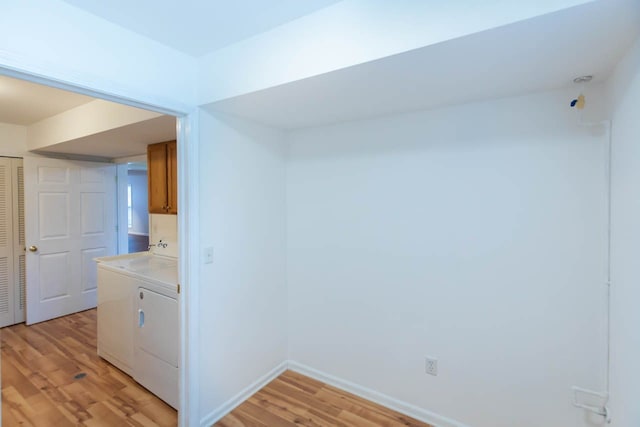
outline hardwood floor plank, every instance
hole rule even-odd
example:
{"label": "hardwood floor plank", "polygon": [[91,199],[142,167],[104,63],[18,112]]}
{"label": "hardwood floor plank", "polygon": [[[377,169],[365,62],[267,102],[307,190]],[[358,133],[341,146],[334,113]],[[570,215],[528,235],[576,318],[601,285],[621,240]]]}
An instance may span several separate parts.
{"label": "hardwood floor plank", "polygon": [[132,424],[129,420],[116,413],[103,402],[99,402],[91,406],[88,410],[92,417],[84,422],[83,424],[88,427],[95,427],[124,426],[131,426]]}
{"label": "hardwood floor plank", "polygon": [[321,412],[314,409],[309,409],[307,412],[308,416],[315,422],[320,425],[325,426],[346,427],[350,426],[343,421],[326,413]]}
{"label": "hardwood floor plank", "polygon": [[[4,426],[45,427],[84,426],[88,427],[117,426],[150,427],[173,427],[177,425],[177,412],[139,385],[130,377],[98,357],[96,350],[96,310],[90,310],[32,326],[17,325],[1,330],[2,382],[2,421]],[[426,424],[292,371],[287,371],[266,386],[217,423],[217,427],[291,427],[295,426],[318,427],[430,427]],[[87,375],[81,378],[74,377],[81,372]]]}
{"label": "hardwood floor plank", "polygon": [[4,426],[10,426],[33,427],[33,425],[24,417],[17,414],[13,412],[9,412],[5,414],[3,410],[2,418],[2,422]]}
{"label": "hardwood floor plank", "polygon": [[352,426],[365,427],[376,427],[381,425],[374,422],[353,413],[345,410],[339,414],[339,418],[344,421],[348,425]]}
{"label": "hardwood floor plank", "polygon": [[13,387],[8,387],[2,391],[2,400],[3,409],[2,413],[4,425],[4,420],[5,414],[12,414],[15,418],[23,420],[28,420],[36,414],[29,404],[19,392]]}
{"label": "hardwood floor plank", "polygon": [[319,411],[324,412],[330,415],[337,417],[341,410],[340,408],[323,401],[311,394],[304,393],[298,389],[276,380],[270,384],[270,392],[277,393],[282,397],[289,399],[307,408],[313,408]]}
{"label": "hardwood floor plank", "polygon": [[277,414],[255,404],[250,400],[245,402],[238,408],[240,413],[242,413],[270,427],[296,427],[296,424],[278,416]]}
{"label": "hardwood floor plank", "polygon": [[387,427],[400,427],[408,425],[404,421],[399,419],[399,414],[394,411],[382,407],[371,402],[366,401],[353,395],[332,387],[327,387],[317,393],[318,397],[326,401],[329,401],[342,408],[344,412],[349,412],[367,420],[373,422],[377,425]]}
{"label": "hardwood floor plank", "polygon": [[67,418],[71,420],[77,424],[81,424],[85,421],[91,418],[91,414],[86,409],[95,403],[95,402],[84,404],[75,400],[73,400],[63,404],[60,408],[61,412],[65,414]]}
{"label": "hardwood floor plank", "polygon": [[244,427],[245,425],[242,421],[235,416],[235,414],[231,413],[225,417],[219,422],[216,425],[219,427]]}
{"label": "hardwood floor plank", "polygon": [[291,371],[287,371],[259,391],[214,425],[218,427],[289,427],[293,425],[309,427],[399,427],[403,426],[420,427],[433,427],[417,420],[351,394]]}
{"label": "hardwood floor plank", "polygon": [[[2,381],[2,426],[49,427],[84,426],[99,427],[103,426],[172,427],[177,426],[177,412],[138,384],[130,377],[97,356],[97,317],[94,309],[30,326],[16,325],[0,330]],[[79,373],[85,373],[85,377],[75,378]]]}
{"label": "hardwood floor plank", "polygon": [[1,374],[3,383],[11,384],[14,390],[16,390],[19,395],[25,398],[38,394],[40,390],[27,380],[24,374],[17,368],[15,364],[10,361],[4,361],[2,364]]}
{"label": "hardwood floor plank", "polygon": [[[161,427],[175,427],[177,424],[177,414],[175,410],[163,402],[158,400],[154,395],[154,398],[148,403],[139,408],[139,412],[143,414]],[[142,391],[147,392],[144,389]]]}
{"label": "hardwood floor plank", "polygon": [[[337,416],[340,412],[336,408],[325,406],[322,401],[313,402],[308,399],[305,403],[290,396],[276,392],[267,387],[259,392],[271,401],[278,402],[282,402],[286,405],[288,410],[294,413],[299,413],[306,419],[310,420],[309,426],[316,424],[322,426],[328,425],[335,426],[346,426],[344,423],[338,420]],[[307,423],[301,424],[307,426]],[[308,403],[313,403],[313,406]]]}
{"label": "hardwood floor plank", "polygon": [[323,388],[324,384],[320,382],[303,376],[299,374],[292,371],[286,371],[277,379],[281,381],[291,385],[307,393],[314,394],[321,390]]}
{"label": "hardwood floor plank", "polygon": [[308,409],[297,406],[277,397],[278,396],[261,391],[252,396],[249,400],[253,402],[267,410],[276,414],[282,418],[299,425],[314,427],[322,426],[324,423],[317,423],[309,413]]}
{"label": "hardwood floor plank", "polygon": [[[244,427],[269,427],[268,425],[261,422],[253,418],[247,414],[241,411],[236,412],[230,415],[230,416],[236,419],[239,424]],[[225,417],[226,419],[229,415]]]}

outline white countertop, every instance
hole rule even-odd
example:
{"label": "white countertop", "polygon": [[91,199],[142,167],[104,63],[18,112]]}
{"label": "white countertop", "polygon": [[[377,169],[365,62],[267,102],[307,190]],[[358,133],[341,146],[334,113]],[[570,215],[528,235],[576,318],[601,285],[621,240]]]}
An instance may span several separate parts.
{"label": "white countertop", "polygon": [[94,260],[99,264],[111,269],[118,271],[126,272],[144,279],[152,280],[167,285],[174,286],[178,284],[177,258],[151,254],[148,252],[139,252],[137,253],[97,258]]}

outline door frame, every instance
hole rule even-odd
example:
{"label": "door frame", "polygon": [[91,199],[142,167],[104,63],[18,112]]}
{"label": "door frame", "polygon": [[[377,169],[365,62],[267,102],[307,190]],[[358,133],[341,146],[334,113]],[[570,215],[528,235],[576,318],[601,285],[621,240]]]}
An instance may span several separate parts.
{"label": "door frame", "polygon": [[[198,151],[198,108],[172,104],[167,100],[158,100],[156,104],[111,94],[103,88],[83,85],[61,80],[47,74],[46,70],[38,74],[6,67],[0,63],[0,75],[11,77],[134,107],[141,108],[177,117],[178,181],[178,235],[179,243],[178,278],[182,290],[179,296],[179,314],[181,341],[179,371],[179,400],[178,427],[196,426],[200,424],[198,401],[199,387],[197,361],[198,337],[198,308],[197,301],[199,277],[199,207],[198,198],[199,190]],[[92,85],[105,86],[94,80]]]}

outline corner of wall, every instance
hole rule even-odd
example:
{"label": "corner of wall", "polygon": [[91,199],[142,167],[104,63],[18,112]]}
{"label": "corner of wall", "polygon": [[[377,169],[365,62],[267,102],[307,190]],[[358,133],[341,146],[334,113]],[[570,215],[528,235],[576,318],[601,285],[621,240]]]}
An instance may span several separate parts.
{"label": "corner of wall", "polygon": [[288,369],[355,395],[418,420],[428,423],[434,427],[471,427],[467,425],[427,410],[397,399],[360,385],[337,377],[323,372],[300,363],[290,360],[288,363]]}
{"label": "corner of wall", "polygon": [[605,90],[607,102],[607,109],[610,116],[614,114],[627,94],[632,81],[640,69],[640,37],[638,37],[630,47],[625,55],[615,68],[605,84]]}
{"label": "corner of wall", "polygon": [[220,406],[201,419],[200,424],[201,427],[207,427],[211,426],[228,414],[262,388],[282,374],[288,369],[288,361],[285,360],[261,377],[259,378]]}
{"label": "corner of wall", "polygon": [[[286,329],[287,301],[285,250],[285,174],[283,132],[248,120],[219,113],[204,107],[200,119],[199,165],[201,170],[199,183],[205,195],[199,201],[199,227],[202,246],[212,246],[214,253],[214,263],[200,265],[200,282],[211,286],[201,286],[199,296],[201,333],[199,337],[199,375],[208,379],[199,383],[199,416],[207,426],[247,397],[284,368],[288,350]],[[232,331],[223,325],[233,325]]]}
{"label": "corner of wall", "polygon": [[640,251],[640,236],[637,225],[637,219],[640,214],[640,205],[637,201],[637,186],[640,179],[640,126],[637,118],[640,111],[640,38],[638,38],[614,71],[607,84],[608,97],[613,129],[612,136],[612,215],[611,266],[612,286],[611,309],[611,389],[610,408],[612,416],[611,426],[625,427],[640,424],[640,409],[636,401],[640,391],[640,384],[637,380],[637,361],[640,357],[640,341],[638,337],[638,327],[640,320],[637,302],[640,297],[640,291],[637,284],[640,279],[640,270],[633,255]]}
{"label": "corner of wall", "polygon": [[0,122],[0,156],[22,157],[27,154],[27,127],[24,126]]}

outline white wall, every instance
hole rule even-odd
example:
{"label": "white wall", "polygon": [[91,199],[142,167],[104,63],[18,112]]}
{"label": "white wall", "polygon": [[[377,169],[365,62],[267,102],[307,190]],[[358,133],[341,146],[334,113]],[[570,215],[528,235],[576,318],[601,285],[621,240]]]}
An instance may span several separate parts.
{"label": "white wall", "polygon": [[[571,385],[602,389],[604,376],[605,208],[604,135],[575,125],[578,117],[567,105],[575,93],[565,91],[492,101],[378,119],[292,132],[287,171],[287,260],[289,303],[290,358],[298,363],[473,427],[584,426],[584,413],[570,406]],[[425,375],[425,355],[439,358],[439,376]]]}
{"label": "white wall", "polygon": [[14,125],[15,124],[0,123],[0,156],[23,157],[27,152],[27,130],[26,126]]}
{"label": "white wall", "polygon": [[613,128],[612,171],[612,353],[611,404],[613,422],[611,426],[624,427],[640,425],[640,370],[637,365],[640,358],[640,263],[637,258],[640,253],[640,71],[640,39],[638,39],[627,55],[618,66],[610,82],[609,89],[611,95]]}
{"label": "white wall", "polygon": [[201,417],[211,421],[219,409],[235,395],[285,360],[287,356],[287,298],[285,268],[285,147],[281,132],[240,120],[211,114],[203,110],[200,119],[200,207],[200,240],[203,247],[213,246],[214,263],[202,265],[199,301],[200,324],[199,351],[200,399]]}
{"label": "white wall", "polygon": [[130,170],[128,173],[128,180],[132,190],[132,226],[128,231],[132,233],[149,235],[148,190],[147,171]]}
{"label": "white wall", "polygon": [[[552,256],[560,254],[560,259],[566,260],[575,248],[553,241],[542,251],[532,251],[528,254],[526,248],[515,247],[543,265],[546,261],[550,265],[541,272],[528,272],[529,281],[540,278],[532,288],[527,280],[517,281],[518,288],[529,290],[520,299],[513,292],[513,285],[504,283],[510,276],[501,270],[496,274],[482,272],[476,262],[477,246],[454,253],[456,259],[471,255],[473,271],[491,295],[498,291],[505,293],[505,300],[518,305],[516,309],[528,318],[513,323],[523,327],[521,336],[498,322],[499,315],[507,309],[505,303],[491,309],[498,311],[496,316],[481,310],[483,306],[479,303],[469,308],[463,305],[455,306],[452,312],[481,312],[477,319],[477,330],[470,339],[471,344],[453,342],[451,346],[436,340],[425,341],[433,332],[433,323],[425,326],[425,316],[434,316],[433,309],[425,314],[419,301],[411,301],[404,306],[401,314],[392,313],[389,324],[384,323],[380,333],[393,337],[396,331],[387,332],[397,323],[410,324],[416,333],[405,334],[402,329],[395,340],[398,346],[391,348],[390,357],[399,360],[398,378],[390,378],[392,369],[397,365],[385,365],[380,376],[362,373],[369,368],[380,369],[381,363],[374,352],[384,341],[366,334],[363,345],[373,349],[362,358],[362,348],[353,349],[349,341],[343,353],[352,356],[344,359],[345,364],[358,363],[353,370],[348,366],[349,375],[344,377],[445,414],[466,419],[477,412],[481,402],[490,402],[480,417],[496,417],[495,407],[530,415],[533,421],[544,415],[548,405],[554,414],[557,408],[552,405],[567,405],[568,398],[565,388],[569,376],[581,379],[581,385],[598,387],[597,381],[584,373],[593,363],[597,350],[582,345],[572,346],[573,340],[586,341],[594,319],[587,319],[574,338],[566,331],[576,331],[579,321],[571,313],[597,305],[588,292],[579,305],[566,296],[574,289],[573,275],[582,274],[586,277],[588,268],[582,269],[583,257],[590,262],[593,257],[590,253],[570,260],[580,267],[571,272],[560,271],[562,266]],[[203,111],[201,136],[202,142],[194,145],[199,146],[201,167],[200,184],[204,194],[196,195],[200,200],[203,245],[215,243],[215,264],[202,266],[201,294],[199,300],[202,315],[200,319],[202,333],[200,337],[201,417],[206,414],[285,357],[286,335],[280,331],[286,324],[281,314],[286,307],[285,298],[281,298],[284,288],[284,258],[281,253],[284,219],[282,182],[284,178],[279,133],[245,123],[214,117]],[[11,70],[24,71],[80,86],[166,107],[187,110],[196,103],[195,78],[196,63],[193,59],[72,7],[59,0],[0,0],[0,66]],[[455,119],[456,123],[464,123],[478,115],[481,126],[474,126],[475,133],[460,135],[471,140],[488,139],[492,148],[479,158],[486,159],[485,167],[474,162],[469,168],[482,169],[478,173],[482,178],[477,182],[494,184],[498,188],[509,187],[495,176],[489,166],[495,166],[495,171],[516,176],[515,185],[531,193],[535,192],[534,184],[541,184],[540,198],[550,191],[547,202],[558,202],[554,197],[561,193],[567,197],[561,201],[560,210],[550,209],[551,213],[560,215],[555,226],[563,230],[561,236],[571,239],[581,226],[584,236],[591,236],[588,226],[595,222],[599,214],[590,208],[595,204],[582,190],[593,176],[599,176],[598,167],[594,165],[588,178],[582,164],[576,165],[567,158],[577,151],[570,143],[577,133],[560,127],[549,133],[558,138],[568,133],[570,137],[556,147],[552,138],[537,129],[532,130],[524,116],[542,114],[547,110],[547,103],[541,111],[524,103],[513,103],[507,111],[519,118],[519,122],[505,129],[503,123],[484,122],[480,119],[488,114],[480,109],[468,113],[462,121]],[[293,172],[308,153],[311,166],[315,163],[322,169],[316,173],[312,167],[301,176],[311,184],[310,189],[335,191],[335,196],[328,192],[324,196],[334,197],[342,203],[346,193],[353,191],[357,197],[358,178],[368,182],[365,172],[370,165],[376,165],[376,150],[386,151],[392,154],[387,160],[393,173],[400,174],[393,179],[401,183],[409,181],[414,176],[440,179],[442,174],[450,177],[454,186],[473,201],[481,197],[470,194],[463,176],[448,176],[452,172],[433,162],[425,162],[443,174],[423,170],[414,164],[423,158],[424,148],[417,149],[418,158],[409,155],[412,145],[411,137],[393,144],[384,140],[384,134],[374,133],[370,138],[373,145],[364,150],[358,140],[328,143],[322,152],[313,153],[316,143],[302,144],[294,154]],[[314,59],[303,55],[293,75],[288,75],[290,53],[299,53],[309,45],[294,37],[288,39],[291,44],[277,52],[266,50],[268,57],[250,56],[256,53],[255,46],[247,48],[250,55],[243,56],[244,49],[222,53],[231,57],[238,53],[239,57],[217,70],[217,57],[205,57],[200,82],[203,86],[201,100],[205,102],[302,77],[342,66],[339,60],[351,55],[338,56],[338,61],[323,62],[326,54],[331,54],[336,46],[345,43],[345,39],[338,37],[319,53],[314,48],[306,51],[311,55],[317,55],[322,66],[306,68],[305,61]],[[300,290],[327,304],[319,307],[310,307],[312,314],[322,310],[322,315],[330,320],[327,329],[337,332],[336,337],[321,335],[330,343],[353,337],[349,332],[371,319],[367,318],[333,328],[337,322],[326,311],[345,307],[331,302],[338,296],[327,297],[319,293],[319,278],[313,278],[308,285],[304,283]],[[419,363],[418,371],[422,371],[422,353],[433,354],[441,359],[441,374],[436,381],[446,381],[444,396],[450,396],[453,388],[462,394],[444,403],[440,388],[433,387],[433,378],[428,378],[420,391],[422,375],[404,360],[407,353]],[[416,212],[409,210],[408,215],[414,224],[419,221],[422,227],[422,218],[417,218],[419,213],[430,214],[426,218],[449,220],[445,215],[446,208],[463,205],[462,201],[447,194],[439,193],[434,183],[426,181],[424,185],[437,196],[434,201],[442,203],[435,212],[427,211],[422,201],[416,202]],[[470,161],[472,147],[459,140],[452,145],[441,144],[437,141],[430,141],[428,148],[432,147],[451,166],[458,154],[450,151],[458,149],[464,154],[459,166]],[[308,256],[323,238],[298,222],[304,212],[297,203],[289,203],[288,212],[295,212],[297,218],[291,226],[304,228],[299,239],[314,238],[308,241],[313,247],[301,253],[299,262],[314,263]],[[410,241],[410,232],[405,229],[398,238],[402,248],[419,248],[422,242],[417,240],[430,230],[446,245],[451,236],[442,236],[432,223],[427,230],[410,231],[416,238],[415,242]],[[344,298],[352,298],[360,302],[360,295],[354,295],[353,289],[359,282],[345,281],[341,269],[344,261],[330,254],[325,260],[335,262],[326,272],[334,271],[346,291]],[[495,195],[489,198],[496,202],[497,207],[474,205],[481,218],[501,214],[500,208],[515,210],[515,206],[505,206],[506,202]],[[558,186],[547,182],[539,183],[547,175],[530,169],[536,166],[549,166],[552,172],[551,181],[559,176],[561,167],[568,166],[567,181]],[[355,236],[359,248],[362,240],[371,239],[374,250],[398,244],[390,234],[365,236]],[[311,364],[320,353],[298,342],[292,349],[292,353],[299,361]],[[543,207],[533,206],[525,220],[536,231],[545,225]],[[381,207],[380,214],[354,206],[352,202],[344,205],[352,209],[351,213],[361,213],[364,220],[374,224],[385,222],[380,218],[386,207]],[[373,288],[367,286],[365,295],[384,296],[377,285],[388,283],[389,270],[380,268],[383,276],[372,280]],[[385,185],[386,181],[371,191],[383,189],[392,201],[407,202],[411,206],[412,198],[405,193],[396,194]],[[411,267],[406,274],[401,272],[393,276],[403,278],[401,285],[406,288],[419,281],[407,276],[414,274],[419,277],[418,268]],[[340,375],[345,369],[331,359],[313,365]],[[507,379],[512,372],[518,374],[517,378],[525,378],[517,387],[510,387],[502,382],[493,383],[496,378]],[[476,232],[470,225],[464,224],[460,230],[451,230],[451,234],[461,242],[466,244],[467,236],[463,231]],[[529,361],[544,351],[545,359],[549,353],[558,354],[537,371],[531,367],[540,365],[537,357],[534,364]],[[453,272],[437,283],[450,283],[457,275],[464,286],[450,289],[468,290],[462,273]],[[319,223],[323,230],[338,230],[342,216]],[[594,162],[595,154],[589,152],[591,144],[586,144],[579,160],[585,163]],[[440,322],[443,327],[459,326],[467,338],[469,325],[463,323],[460,318],[448,324]],[[335,240],[343,246],[347,246],[345,242],[359,230],[355,228],[346,230],[350,233]],[[533,399],[539,412],[530,411],[530,407],[523,403],[523,395]],[[492,227],[479,227],[476,237],[482,242]],[[435,279],[447,272],[431,259]],[[517,189],[506,188],[507,200],[516,201],[518,194]],[[503,332],[509,342],[508,346],[495,345],[498,341],[495,337]],[[357,260],[367,258],[388,260],[389,255],[373,253]],[[468,344],[471,350],[468,354],[454,354],[454,350]],[[364,206],[376,205],[377,198],[370,195],[363,200]],[[551,421],[550,425],[567,425],[565,415]],[[544,141],[543,147],[533,147],[526,144],[528,139]],[[561,383],[561,390],[551,387],[551,395],[547,391],[547,381]],[[498,246],[497,241],[508,233],[500,229],[502,233],[487,241]],[[310,139],[321,140],[319,133],[326,130],[309,131]],[[353,175],[346,169],[350,162],[359,163]],[[476,368],[490,356],[490,369]],[[509,157],[507,164],[498,164],[491,152],[495,152],[498,159]],[[459,114],[472,107],[462,107],[452,110],[441,110]],[[585,209],[576,213],[575,205],[584,199]],[[398,341],[409,338],[418,336],[419,344]],[[488,296],[479,290],[477,300],[481,304]],[[486,332],[493,320],[497,323],[495,332]],[[347,185],[344,191],[337,181],[343,176]],[[300,340],[299,328],[295,325],[292,335]],[[437,301],[457,299],[448,293]],[[567,310],[564,316],[556,316],[560,306]],[[401,295],[406,299],[413,295],[410,288]],[[335,170],[341,174],[336,178],[325,172]],[[506,396],[505,402],[516,402],[512,407],[497,399]],[[248,70],[251,84],[245,86],[247,76],[242,70]],[[398,162],[405,162],[412,168],[396,167]],[[367,268],[358,267],[354,273],[367,273]],[[346,315],[338,310],[335,314],[338,319],[344,319]],[[530,172],[531,178],[530,187],[523,182]],[[575,184],[576,192],[568,192],[568,184]],[[418,264],[415,258],[407,257],[412,267]],[[566,277],[566,285],[551,287]],[[315,333],[325,331],[316,325],[310,331]],[[300,272],[293,272],[289,278],[300,279]],[[355,310],[356,314],[368,314],[366,308]],[[570,214],[575,214],[575,221],[567,225]],[[589,290],[593,288],[595,280],[584,285]],[[395,118],[382,120],[378,123],[383,126]],[[438,319],[451,319],[451,315],[444,313]],[[310,198],[314,206],[323,205],[316,199]],[[480,387],[474,387],[482,381],[482,395],[478,397]],[[545,276],[550,271],[556,271],[563,274]],[[330,357],[330,345],[322,348]],[[289,248],[300,243],[292,238]],[[382,305],[381,315],[387,315],[386,306]],[[532,153],[532,165],[524,159],[529,160],[528,151]],[[330,160],[335,154],[340,158],[336,163]],[[247,58],[256,60],[247,64],[252,68],[245,67]],[[297,190],[288,180],[289,191]],[[535,240],[535,236],[525,233],[528,240]],[[415,355],[413,350],[419,346],[421,354]],[[394,139],[397,132],[393,131],[387,139]],[[579,250],[586,251],[593,245],[586,245]],[[305,307],[309,307],[309,300],[304,295]],[[449,411],[451,405],[456,405],[456,412]],[[351,21],[347,20],[343,28],[349,28]],[[516,230],[519,237],[527,230]],[[549,338],[542,338],[549,331],[553,332]],[[539,395],[535,393],[539,388],[546,391]],[[268,42],[273,43],[282,40],[277,37]],[[428,134],[440,134],[435,128]],[[508,265],[508,273],[512,273],[513,265]],[[557,323],[560,327],[544,329]],[[340,21],[332,21],[330,25],[339,25]],[[402,266],[402,260],[391,266]],[[330,286],[338,286],[332,282],[324,282]],[[375,319],[366,326],[375,326]],[[399,18],[397,25],[402,27],[403,23]],[[343,55],[339,48],[334,54]],[[599,310],[592,310],[596,318]],[[298,300],[302,295],[291,295]],[[514,155],[514,164],[508,169]],[[501,353],[507,350],[517,354]],[[368,39],[364,43],[375,45]],[[378,174],[368,171],[374,178]],[[351,126],[359,125],[345,125],[345,131]],[[550,150],[542,155],[545,147]],[[369,54],[363,60],[373,58]],[[457,217],[465,219],[460,212]],[[560,341],[568,336],[566,343]],[[310,152],[303,151],[306,145]],[[536,247],[543,246],[534,241]],[[230,86],[225,88],[221,81]],[[309,26],[313,33],[315,26]],[[459,383],[465,387],[456,388]],[[348,305],[349,309],[358,305]],[[550,151],[553,155],[547,158]]]}
{"label": "white wall", "polygon": [[149,236],[150,244],[155,245],[161,241],[167,245],[166,247],[160,246],[155,246],[151,248],[151,252],[161,255],[173,257],[177,258],[179,255],[178,220],[177,215],[161,214],[152,214],[149,216],[150,220],[150,232]]}

